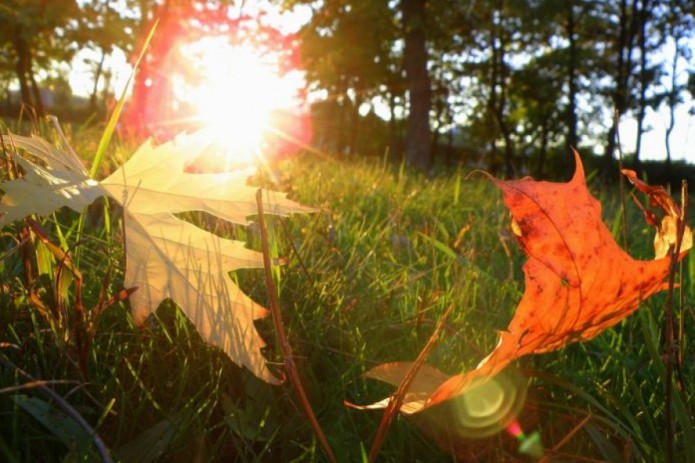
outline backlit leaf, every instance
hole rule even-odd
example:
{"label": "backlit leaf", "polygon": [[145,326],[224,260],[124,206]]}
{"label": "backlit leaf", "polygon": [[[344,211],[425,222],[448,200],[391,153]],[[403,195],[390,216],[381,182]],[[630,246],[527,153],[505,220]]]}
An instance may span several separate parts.
{"label": "backlit leaf", "polygon": [[[491,180],[504,193],[504,200],[512,215],[512,228],[520,246],[529,259],[524,265],[525,291],[507,330],[500,331],[498,345],[474,370],[445,379],[422,370],[418,373],[417,390],[412,388],[411,401],[403,404],[401,412],[414,413],[462,394],[475,382],[494,376],[515,360],[523,356],[556,350],[570,343],[589,340],[617,323],[635,311],[642,301],[665,288],[671,260],[663,248],[676,242],[676,224],[681,210],[665,192],[637,181],[633,175],[626,173],[640,190],[651,195],[653,205],[659,207],[665,216],[658,229],[656,247],[657,259],[646,261],[634,260],[616,244],[601,218],[601,205],[588,191],[580,158],[575,152],[576,171],[572,180],[567,183],[536,181],[530,178],[509,181]],[[409,363],[392,363],[378,366],[365,375],[397,385],[409,367]],[[681,259],[692,245],[691,229],[686,228],[681,247]],[[383,407],[387,400],[374,405]]]}
{"label": "backlit leaf", "polygon": [[[187,172],[185,167],[210,150],[216,149],[209,132],[202,130],[190,135],[182,135],[157,147],[148,141],[122,166],[101,182],[91,180],[79,159],[52,146],[40,138],[4,137],[5,143],[24,149],[41,163],[14,152],[10,153],[25,172],[24,177],[0,185],[6,193],[0,203],[0,225],[33,214],[45,215],[65,205],[79,212],[101,194],[108,194],[124,207],[126,262],[125,287],[138,289],[130,296],[133,318],[140,325],[165,299],[170,298],[180,306],[206,341],[223,349],[233,361],[248,368],[265,382],[278,383],[277,379],[269,370],[260,349],[265,345],[254,327],[254,320],[266,315],[266,310],[243,293],[230,278],[229,272],[243,268],[263,267],[262,254],[245,248],[242,242],[222,238],[177,217],[177,213],[201,211],[236,224],[247,224],[249,216],[257,213],[255,195],[257,188],[246,185],[250,170],[216,173],[196,174]],[[289,200],[282,194],[264,191],[265,213],[280,215],[313,211]]]}

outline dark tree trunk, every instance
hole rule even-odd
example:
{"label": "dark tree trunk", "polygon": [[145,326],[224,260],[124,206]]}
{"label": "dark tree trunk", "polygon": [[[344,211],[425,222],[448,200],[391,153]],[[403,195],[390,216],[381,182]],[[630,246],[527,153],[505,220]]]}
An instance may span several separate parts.
{"label": "dark tree trunk", "polygon": [[439,129],[440,124],[437,124],[437,128],[432,131],[431,139],[430,144],[430,153],[432,160],[432,164],[438,155],[438,150],[439,140],[440,136]]}
{"label": "dark tree trunk", "polygon": [[406,141],[406,165],[428,171],[432,167],[432,161],[430,146],[430,137],[429,114],[431,102],[431,89],[427,66],[428,60],[427,56],[425,30],[425,0],[401,0],[405,38],[404,63],[408,91],[410,98]]}
{"label": "dark tree trunk", "polygon": [[508,177],[514,176],[516,168],[515,169],[514,155],[515,149],[510,128],[509,128],[504,119],[504,106],[501,106],[499,111],[496,114],[496,118],[503,136],[504,143],[505,163],[505,172]]}
{"label": "dark tree trunk", "polygon": [[492,35],[492,72],[490,105],[494,121],[502,135],[504,142],[504,162],[506,175],[511,177],[515,172],[514,153],[515,149],[512,137],[512,130],[507,123],[505,114],[506,108],[509,76],[506,64],[506,41],[505,32],[502,24],[503,18],[498,18],[493,25],[495,31]]}
{"label": "dark tree trunk", "polygon": [[570,2],[568,9],[567,22],[567,36],[569,44],[569,53],[567,66],[568,90],[569,88],[567,123],[568,123],[567,142],[568,147],[578,148],[577,121],[576,107],[577,85],[577,69],[578,59],[576,30],[576,21],[573,2]]}
{"label": "dark tree trunk", "polygon": [[400,158],[401,153],[398,152],[398,137],[396,115],[396,98],[395,94],[392,90],[389,94],[389,109],[390,113],[389,128],[389,154],[392,160],[397,158],[393,156],[397,156]]}
{"label": "dark tree trunk", "polygon": [[616,146],[616,136],[620,119],[627,109],[629,101],[629,91],[628,87],[629,79],[632,67],[632,53],[636,24],[635,20],[636,0],[633,0],[632,9],[632,19],[628,10],[627,0],[621,0],[620,5],[619,32],[619,39],[617,49],[617,62],[616,87],[613,96],[615,113],[608,134],[606,149],[604,156],[604,176],[609,174],[610,169],[613,164],[613,156]]}
{"label": "dark tree trunk", "polygon": [[347,143],[347,139],[346,122],[348,109],[347,105],[349,100],[346,89],[341,82],[341,86],[338,91],[339,92],[336,100],[338,104],[337,107],[337,123],[336,127],[337,131],[336,149],[339,157],[345,155]]}
{"label": "dark tree trunk", "polygon": [[19,27],[15,29],[15,42],[14,44],[17,55],[17,60],[15,69],[17,77],[19,81],[21,98],[22,103],[28,106],[33,106],[30,86],[29,81],[30,58],[28,46],[25,40],[22,36],[22,32]]}
{"label": "dark tree trunk", "polygon": [[615,140],[617,128],[622,111],[624,95],[624,66],[625,62],[624,55],[624,51],[627,35],[627,0],[621,0],[620,4],[619,25],[619,37],[617,47],[617,62],[616,87],[613,94],[614,114],[611,119],[612,123],[608,133],[606,148],[604,155],[604,175],[609,175],[609,171],[613,163],[613,156],[615,149]]}
{"label": "dark tree trunk", "polygon": [[545,162],[547,155],[547,149],[549,134],[549,124],[550,118],[545,118],[542,125],[541,130],[541,143],[536,174],[537,178],[542,178],[544,175]]}
{"label": "dark tree trunk", "polygon": [[33,72],[30,67],[28,76],[30,85],[34,100],[34,108],[38,116],[41,117],[45,116],[46,114],[43,102],[41,96],[40,90],[33,74]]}
{"label": "dark tree trunk", "polygon": [[436,125],[431,132],[431,145],[430,150],[432,162],[436,159],[438,155],[438,151],[440,135],[440,130],[442,126],[441,121],[445,110],[446,102],[444,97],[440,98],[439,94],[434,103],[435,111],[434,120]]}
{"label": "dark tree trunk", "polygon": [[450,167],[454,165],[454,131],[453,127],[449,127],[447,138],[446,161],[446,165]]}
{"label": "dark tree trunk", "polygon": [[98,84],[101,78],[103,71],[103,66],[105,61],[106,53],[102,48],[100,60],[97,66],[94,77],[94,81],[92,91],[90,95],[90,111],[94,114],[97,110],[97,102]]}
{"label": "dark tree trunk", "polygon": [[487,113],[486,118],[490,133],[490,153],[491,159],[488,166],[492,175],[496,175],[499,165],[497,155],[498,154],[496,141],[497,137],[497,125],[496,121],[498,93],[497,92],[499,75],[498,64],[498,50],[495,32],[490,33],[490,40],[492,56],[491,56],[489,69],[490,73],[489,82],[490,80],[490,87],[489,96],[487,104]]}
{"label": "dark tree trunk", "polygon": [[360,127],[360,118],[359,109],[361,102],[359,97],[360,91],[356,90],[356,97],[354,102],[351,101],[351,107],[350,134],[348,148],[350,155],[363,154],[367,153],[361,153],[361,148],[358,143]]}
{"label": "dark tree trunk", "polygon": [[637,121],[636,147],[634,157],[634,168],[639,174],[641,170],[641,162],[640,158],[642,143],[642,138],[644,130],[644,121],[646,110],[646,92],[648,84],[647,62],[646,57],[647,53],[646,40],[646,27],[649,20],[650,10],[650,4],[649,0],[645,0],[642,4],[640,12],[640,29],[639,38],[640,60],[640,83],[639,106]]}
{"label": "dark tree trunk", "polygon": [[666,159],[665,164],[666,175],[670,178],[671,170],[672,157],[671,142],[671,137],[673,130],[675,127],[675,109],[678,102],[678,93],[677,70],[678,61],[681,54],[680,46],[676,36],[676,49],[674,53],[671,69],[671,87],[668,95],[669,117],[669,123],[666,129],[665,136]]}

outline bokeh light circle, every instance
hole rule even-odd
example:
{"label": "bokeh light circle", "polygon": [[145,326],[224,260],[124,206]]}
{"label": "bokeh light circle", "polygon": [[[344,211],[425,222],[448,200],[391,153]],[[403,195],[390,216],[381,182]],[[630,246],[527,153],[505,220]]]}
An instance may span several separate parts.
{"label": "bokeh light circle", "polygon": [[457,421],[457,430],[463,435],[473,438],[486,437],[497,433],[505,428],[515,419],[522,408],[526,398],[527,383],[519,376],[508,370],[492,378],[483,379],[476,382],[463,394],[452,401],[453,416]]}

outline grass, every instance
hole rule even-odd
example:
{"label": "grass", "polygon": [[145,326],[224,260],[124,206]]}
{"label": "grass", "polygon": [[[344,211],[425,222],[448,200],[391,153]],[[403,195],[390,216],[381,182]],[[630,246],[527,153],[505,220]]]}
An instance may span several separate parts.
{"label": "grass", "polygon": [[[342,401],[364,404],[385,398],[393,389],[359,375],[382,362],[415,360],[448,305],[455,307],[428,362],[451,374],[472,368],[496,344],[496,330],[505,328],[523,291],[522,257],[509,230],[508,214],[495,187],[481,177],[457,170],[429,179],[381,159],[338,161],[307,154],[283,162],[253,181],[289,193],[293,199],[320,208],[317,214],[267,220],[274,247],[288,262],[275,275],[284,324],[310,400],[338,461],[360,461],[367,454],[382,413],[351,410]],[[85,319],[96,327],[85,374],[79,369],[75,337],[76,318],[70,304],[62,322],[43,315],[29,299],[22,253],[16,249],[21,222],[2,230],[0,272],[0,461],[92,461],[99,458],[89,436],[16,368],[58,393],[102,438],[116,460],[127,462],[182,461],[326,461],[290,385],[271,387],[231,363],[221,352],[204,344],[189,321],[171,304],[165,303],[145,330],[133,327],[125,302],[117,302],[97,317]],[[519,375],[528,386],[519,420],[527,435],[537,430],[552,457],[571,461],[663,461],[666,455],[664,386],[665,371],[661,355],[665,295],[658,295],[644,303],[635,315],[592,341],[517,362]],[[455,430],[453,410],[442,407],[417,417],[396,419],[380,452],[381,461],[451,461],[454,456],[466,461],[530,461],[519,452],[519,442],[504,431],[481,439],[458,434],[452,445],[445,436]],[[119,209],[111,206],[107,222],[98,203],[87,212],[80,252],[85,308],[94,307],[102,290],[111,296],[123,288]],[[674,389],[675,461],[695,461],[692,414],[693,391]],[[651,235],[637,208],[627,205],[631,255],[649,259]],[[74,248],[79,215],[63,210],[41,222],[51,239],[61,236]],[[269,300],[261,269],[235,272],[241,288],[266,307]],[[617,189],[595,190],[604,205],[604,218],[620,242],[620,207]],[[694,384],[695,376],[692,359],[693,311],[685,304],[684,385]],[[34,282],[34,292],[49,306],[59,295],[74,302],[73,292],[54,293],[56,280],[48,273]],[[275,364],[283,361],[270,319],[256,323],[269,345],[266,355]],[[235,227],[226,231],[260,249],[259,239],[253,228]],[[689,256],[684,286],[688,302],[693,298],[695,259]],[[99,140],[84,136],[79,153]],[[111,156],[118,160],[130,150],[123,146]]]}

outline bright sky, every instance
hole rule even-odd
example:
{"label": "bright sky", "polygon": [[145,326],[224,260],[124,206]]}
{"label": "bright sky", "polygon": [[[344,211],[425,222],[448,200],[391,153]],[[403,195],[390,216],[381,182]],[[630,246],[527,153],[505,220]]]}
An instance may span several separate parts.
{"label": "bright sky", "polygon": [[[691,163],[695,163],[695,150],[693,144],[695,140],[695,125],[689,111],[695,108],[695,99],[686,91],[683,96],[684,102],[676,108],[674,115],[675,125],[670,140],[672,159],[677,160],[686,160]],[[671,119],[667,107],[661,107],[656,111],[648,108],[645,116],[641,155],[641,159],[649,159],[662,160],[666,158],[666,132]],[[637,122],[634,118],[624,116],[620,126],[620,137],[624,152],[634,152],[636,140]],[[688,82],[688,71],[693,71],[693,66],[681,57],[677,67],[676,73],[679,86]],[[665,68],[669,69],[675,50],[674,41],[669,41],[663,48],[661,56],[657,57],[655,61],[666,63]],[[657,90],[664,93],[670,89],[671,77],[670,73],[661,77],[661,84]],[[691,40],[690,47],[695,51],[695,40]]]}
{"label": "bright sky", "polygon": [[[81,96],[90,96],[93,87],[92,74],[92,65],[88,63],[99,61],[100,56],[94,50],[82,50],[75,57],[71,63],[69,75],[69,82],[75,94]],[[301,5],[286,13],[270,13],[265,16],[267,22],[284,33],[292,33],[298,31],[301,26],[310,20],[311,8]],[[124,88],[132,71],[128,58],[119,48],[105,59],[105,69],[111,70],[113,75],[111,84],[111,88],[115,90],[115,95],[120,95]],[[240,16],[243,8],[243,13],[252,16],[261,11],[272,12],[278,9],[266,0],[259,0],[255,2],[243,2],[239,5],[233,6],[232,16]],[[103,80],[100,84],[100,91],[103,86]]]}
{"label": "bright sky", "polygon": [[[671,152],[674,160],[686,159],[691,163],[695,163],[695,125],[689,111],[695,104],[686,92],[685,102],[677,108],[675,115],[676,123],[671,136]],[[648,109],[645,121],[645,130],[642,141],[642,159],[664,160],[666,156],[665,135],[669,120],[668,109],[661,108],[657,111]],[[69,78],[70,84],[76,94],[86,96],[92,92],[91,67],[85,60],[95,61],[99,58],[94,51],[83,50],[73,60]],[[120,95],[127,81],[132,69],[128,63],[128,59],[123,52],[117,50],[106,59],[106,68],[112,71],[111,88],[115,90],[116,95]],[[285,32],[294,32],[310,19],[311,10],[307,7],[303,7],[282,15],[278,14],[267,15],[267,20]],[[620,126],[620,137],[624,154],[634,152],[637,128],[636,120],[629,116],[624,116]],[[268,12],[269,4],[265,1],[245,2],[244,13],[252,14],[257,10],[264,9]],[[389,115],[388,108],[376,100],[374,104],[375,112],[386,119]],[[687,79],[688,63],[682,60],[677,71],[681,82]],[[665,47],[661,60],[669,61],[673,55],[673,43]],[[664,76],[662,91],[670,84],[670,76]]]}

